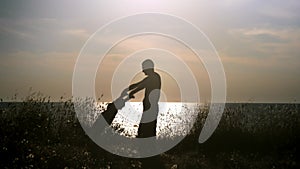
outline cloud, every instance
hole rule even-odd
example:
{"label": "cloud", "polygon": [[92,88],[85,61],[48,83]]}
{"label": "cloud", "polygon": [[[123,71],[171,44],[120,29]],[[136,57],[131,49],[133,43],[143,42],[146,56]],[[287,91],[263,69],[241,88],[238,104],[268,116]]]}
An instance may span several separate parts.
{"label": "cloud", "polygon": [[3,25],[0,29],[0,33],[3,34],[9,34],[13,36],[16,36],[20,38],[24,39],[33,38],[31,37],[33,36],[28,33],[24,31],[18,30],[11,28],[3,27]]}
{"label": "cloud", "polygon": [[295,40],[300,40],[300,34],[299,36],[300,30],[300,28],[282,28],[284,29],[276,28],[265,28],[261,27],[263,28],[249,28],[235,29],[231,30],[231,33],[238,33],[242,35],[250,37],[252,36],[263,35],[267,35],[275,37],[279,39],[286,40],[290,40],[288,41]]}
{"label": "cloud", "polygon": [[82,29],[68,29],[66,30],[65,30],[61,33],[68,35],[69,35],[83,39],[86,39],[87,40],[91,35],[92,34],[87,31],[88,30]]}
{"label": "cloud", "polygon": [[[278,58],[293,58],[298,57],[299,49],[298,47],[300,43],[300,28],[270,28],[263,27],[259,28],[251,28],[233,29],[229,31],[232,36],[236,38],[236,39],[240,44],[237,46],[242,46],[246,45],[248,50],[241,54],[247,56],[251,56],[251,54],[254,54],[275,59]],[[239,48],[238,50],[243,50]]]}
{"label": "cloud", "polygon": [[[262,6],[259,11],[261,14],[272,18],[279,19],[299,19],[299,12],[300,2],[297,0],[290,0],[285,2],[278,0],[277,0],[270,1],[266,1],[267,3],[263,5]],[[270,5],[271,4],[273,5]]]}

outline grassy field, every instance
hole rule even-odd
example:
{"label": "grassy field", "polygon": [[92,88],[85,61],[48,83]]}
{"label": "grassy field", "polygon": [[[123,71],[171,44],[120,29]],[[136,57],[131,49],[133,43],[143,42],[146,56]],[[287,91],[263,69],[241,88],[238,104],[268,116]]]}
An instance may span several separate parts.
{"label": "grassy field", "polygon": [[[199,144],[197,140],[208,111],[208,107],[200,109],[199,115],[192,131],[184,140],[171,150],[160,155],[160,159],[165,167],[174,169],[178,168],[183,169],[199,168],[226,169],[243,169],[300,168],[300,161],[296,158],[299,157],[300,141],[300,105],[296,104],[227,104],[221,121],[217,129],[211,138],[203,144]],[[50,102],[49,98],[38,96],[27,97],[23,102],[13,103],[1,103],[0,110],[0,168],[111,168],[115,169],[138,168],[143,168],[142,160],[120,157],[109,153],[102,149],[92,142],[82,129],[75,115],[72,101],[63,99],[59,102]]]}

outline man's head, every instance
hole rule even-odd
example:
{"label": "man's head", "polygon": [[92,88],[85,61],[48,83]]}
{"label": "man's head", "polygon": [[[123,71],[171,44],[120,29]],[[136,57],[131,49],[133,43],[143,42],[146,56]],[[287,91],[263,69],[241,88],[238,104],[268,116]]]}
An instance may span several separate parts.
{"label": "man's head", "polygon": [[142,66],[143,72],[147,75],[150,73],[154,72],[154,64],[152,60],[148,59],[144,61],[143,60]]}

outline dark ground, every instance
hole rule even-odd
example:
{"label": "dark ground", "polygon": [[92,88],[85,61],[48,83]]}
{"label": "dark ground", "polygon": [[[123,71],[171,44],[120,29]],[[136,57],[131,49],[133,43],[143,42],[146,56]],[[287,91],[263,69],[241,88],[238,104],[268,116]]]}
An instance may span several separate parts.
{"label": "dark ground", "polygon": [[[224,114],[220,123],[217,129],[211,138],[203,144],[199,144],[197,140],[202,127],[202,123],[207,113],[207,109],[202,109],[193,130],[184,140],[171,150],[160,155],[160,160],[166,168],[177,169],[175,168],[186,169],[198,168],[227,169],[269,169],[278,168],[282,169],[295,168],[300,168],[299,154],[300,142],[300,105],[296,104],[227,104]],[[142,167],[142,160],[120,157],[109,153],[94,144],[84,132],[76,118],[71,101],[64,101],[57,103],[51,103],[44,98],[36,99],[31,98],[23,102],[15,103],[0,103],[0,168],[111,168],[115,169],[138,168]]]}

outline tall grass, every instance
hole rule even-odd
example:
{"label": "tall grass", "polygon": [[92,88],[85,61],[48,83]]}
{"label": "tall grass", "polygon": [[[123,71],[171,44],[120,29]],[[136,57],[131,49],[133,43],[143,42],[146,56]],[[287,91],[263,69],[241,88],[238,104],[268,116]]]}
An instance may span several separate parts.
{"label": "tall grass", "polygon": [[[300,166],[295,156],[299,155],[300,127],[300,108],[298,104],[227,104],[223,116],[217,129],[211,138],[205,144],[198,144],[197,139],[204,123],[209,109],[209,105],[199,108],[199,112],[194,126],[191,131],[185,139],[173,149],[160,155],[167,168],[271,168],[295,168]],[[71,99],[66,99],[62,97],[58,102],[51,102],[51,98],[44,96],[39,93],[32,93],[21,102],[15,103],[8,103],[2,102],[0,108],[0,168],[7,168],[107,168],[141,168],[141,162],[137,159],[122,158],[111,154],[101,149],[88,138],[85,134],[81,127],[74,110],[74,106]],[[104,105],[101,109],[105,109]]]}

